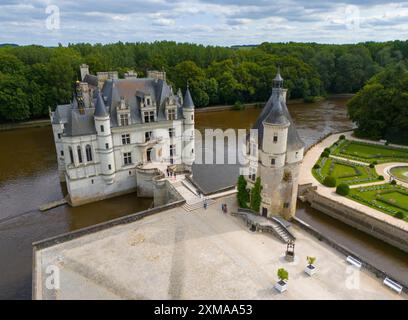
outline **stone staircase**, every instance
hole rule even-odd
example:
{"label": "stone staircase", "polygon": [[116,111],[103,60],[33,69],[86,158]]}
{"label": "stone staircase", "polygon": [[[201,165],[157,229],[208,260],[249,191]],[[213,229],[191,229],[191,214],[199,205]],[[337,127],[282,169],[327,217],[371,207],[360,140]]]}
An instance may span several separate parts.
{"label": "stone staircase", "polygon": [[233,215],[237,216],[243,219],[252,229],[254,226],[256,231],[264,232],[268,232],[272,234],[277,238],[283,242],[288,243],[296,239],[293,234],[289,231],[287,226],[286,226],[277,218],[271,217],[273,218],[268,219],[259,215],[255,214],[249,210],[243,209],[238,209],[238,212],[233,213]]}
{"label": "stone staircase", "polygon": [[[197,190],[189,183],[186,180],[183,180],[172,183],[177,192],[186,200],[186,203],[181,207],[188,212],[190,212],[204,207],[204,202],[205,198],[201,198],[198,194]],[[216,202],[215,201],[207,198],[207,205],[209,206]]]}

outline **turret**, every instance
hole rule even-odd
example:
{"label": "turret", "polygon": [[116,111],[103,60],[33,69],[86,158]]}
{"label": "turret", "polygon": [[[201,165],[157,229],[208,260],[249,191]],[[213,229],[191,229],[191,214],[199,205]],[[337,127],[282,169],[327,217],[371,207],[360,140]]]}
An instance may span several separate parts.
{"label": "turret", "polygon": [[113,149],[113,143],[110,124],[110,117],[108,113],[101,93],[97,90],[97,96],[96,100],[94,117],[97,136],[98,150],[100,162],[100,170],[106,182],[109,184],[113,183],[114,179],[115,171],[115,165]]}
{"label": "turret", "polygon": [[183,147],[183,162],[189,166],[191,166],[195,160],[194,139],[194,112],[195,108],[188,84],[187,89],[183,101],[182,110],[184,118],[183,125],[184,123],[184,131],[183,136],[184,140]]}

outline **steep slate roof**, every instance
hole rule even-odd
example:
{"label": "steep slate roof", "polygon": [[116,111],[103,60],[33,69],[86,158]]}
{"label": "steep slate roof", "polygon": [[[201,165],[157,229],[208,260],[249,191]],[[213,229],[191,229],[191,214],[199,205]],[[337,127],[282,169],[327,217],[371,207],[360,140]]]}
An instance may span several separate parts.
{"label": "steep slate roof", "polygon": [[142,123],[140,108],[141,97],[150,95],[152,105],[156,107],[158,121],[166,121],[165,110],[165,102],[167,98],[172,97],[176,100],[178,119],[184,119],[182,109],[181,100],[179,96],[173,94],[171,87],[164,81],[151,78],[129,78],[127,79],[112,79],[105,81],[104,85],[101,91],[97,89],[93,91],[93,104],[96,108],[84,108],[84,114],[79,113],[78,104],[75,96],[71,104],[57,106],[54,116],[53,123],[65,123],[65,135],[70,136],[88,135],[96,133],[94,121],[94,116],[103,117],[109,114],[112,127],[118,127],[116,106],[120,103],[122,96],[129,106],[131,119],[132,124]]}
{"label": "steep slate roof", "polygon": [[107,112],[105,104],[103,99],[98,89],[96,94],[96,96],[97,94],[95,106],[95,111],[94,116],[97,117],[104,117],[108,116],[108,112]]}
{"label": "steep slate roof", "polygon": [[65,134],[68,136],[76,136],[96,134],[94,119],[93,115],[95,110],[94,108],[84,108],[84,114],[80,114],[78,109],[71,109],[68,115],[68,120],[65,126]]}
{"label": "steep slate roof", "polygon": [[188,85],[187,88],[184,99],[183,100],[183,108],[194,108],[194,105],[190,92]]}
{"label": "steep slate roof", "polygon": [[289,122],[287,148],[288,151],[293,151],[298,150],[304,147],[304,143],[299,136],[292,118],[291,117],[286,104],[281,94],[283,89],[274,89],[269,99],[260,115],[251,129],[258,129],[258,145],[262,147],[262,143],[264,134],[264,127],[263,122],[279,124],[283,124],[287,121]]}
{"label": "steep slate roof", "polygon": [[64,123],[66,123],[68,120],[68,112],[69,112],[71,108],[71,104],[67,104],[63,105],[58,105],[54,113],[53,120],[53,124]]}
{"label": "steep slate roof", "polygon": [[268,115],[267,116],[264,121],[264,123],[268,123],[274,125],[285,125],[289,124],[289,121],[285,115],[284,115],[282,107],[282,103],[281,103],[278,98],[275,102],[276,106],[272,108]]}
{"label": "steep slate roof", "polygon": [[166,98],[173,96],[176,101],[178,115],[178,119],[183,119],[183,115],[181,105],[178,97],[172,93],[171,87],[165,81],[160,79],[158,80],[151,78],[129,78],[125,79],[111,79],[106,81],[102,90],[102,95],[105,99],[105,104],[110,113],[111,125],[113,127],[118,127],[116,107],[120,101],[122,96],[129,106],[132,124],[138,123],[142,123],[140,108],[140,104],[141,98],[147,95],[150,95],[152,105],[156,106],[157,116],[157,121],[163,121],[167,120],[165,114],[165,104]]}

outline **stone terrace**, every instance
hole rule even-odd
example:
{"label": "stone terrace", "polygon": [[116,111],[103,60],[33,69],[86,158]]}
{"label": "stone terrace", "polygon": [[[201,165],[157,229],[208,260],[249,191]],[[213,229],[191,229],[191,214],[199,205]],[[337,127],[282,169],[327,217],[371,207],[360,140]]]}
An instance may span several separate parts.
{"label": "stone terrace", "polygon": [[[219,200],[206,210],[202,208],[189,213],[180,208],[164,211],[135,222],[110,228],[37,251],[34,258],[36,266],[34,298],[41,299],[244,299],[405,299],[405,295],[398,295],[382,285],[381,281],[365,271],[357,271],[345,262],[345,257],[296,227],[292,227],[296,238],[296,258],[294,263],[285,262],[283,257],[286,246],[268,234],[250,232],[239,218],[221,212],[221,202],[227,202],[229,210],[236,210],[235,195]],[[46,267],[52,264],[59,266],[61,273],[61,285],[58,291],[45,289]],[[288,291],[279,295],[273,287],[277,279],[276,272],[282,266],[289,271]],[[308,255],[316,256],[318,272],[311,278],[303,272]],[[348,288],[352,270],[359,276],[359,289]]]}

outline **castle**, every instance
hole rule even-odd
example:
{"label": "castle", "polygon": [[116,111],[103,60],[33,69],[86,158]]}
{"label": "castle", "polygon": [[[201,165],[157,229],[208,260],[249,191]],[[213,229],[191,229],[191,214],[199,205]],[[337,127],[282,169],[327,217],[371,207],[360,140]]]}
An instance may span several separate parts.
{"label": "castle", "polygon": [[55,111],[50,114],[58,161],[59,178],[66,182],[71,205],[77,205],[135,191],[142,196],[152,196],[154,191],[145,173],[157,167],[165,168],[172,165],[183,166],[184,170],[190,170],[195,158],[194,145],[194,104],[188,86],[183,99],[180,89],[176,95],[167,83],[165,72],[148,71],[146,78],[138,78],[136,73],[131,71],[125,74],[125,79],[118,79],[118,72],[99,72],[95,75],[90,75],[88,65],[80,65],[81,81],[77,81],[75,94],[70,104],[58,105]]}
{"label": "castle", "polygon": [[304,152],[304,144],[298,134],[295,126],[287,108],[286,101],[287,89],[283,89],[283,80],[279,71],[274,79],[272,93],[262,112],[252,128],[257,130],[257,134],[248,136],[247,143],[247,151],[248,175],[246,175],[247,184],[251,190],[256,182],[257,177],[260,177],[261,183],[261,197],[260,214],[265,217],[270,217],[279,215],[287,219],[291,218],[295,215],[298,185],[298,178]]}

